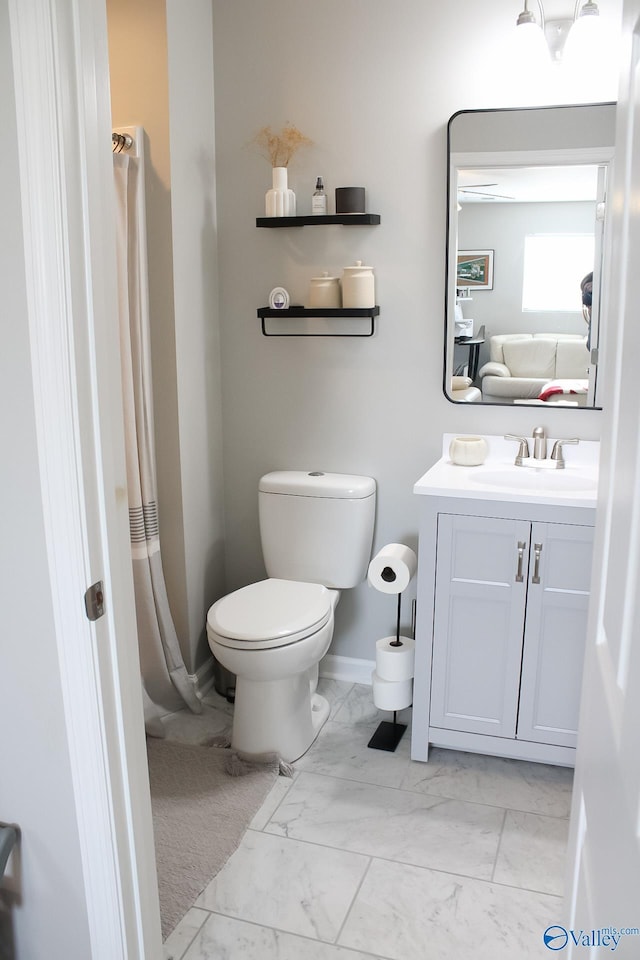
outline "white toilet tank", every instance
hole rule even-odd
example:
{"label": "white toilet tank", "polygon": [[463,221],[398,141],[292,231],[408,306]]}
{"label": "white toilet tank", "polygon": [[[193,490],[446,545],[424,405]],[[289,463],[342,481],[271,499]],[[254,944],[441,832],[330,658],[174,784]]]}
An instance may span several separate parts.
{"label": "white toilet tank", "polygon": [[262,476],[259,485],[259,512],[262,547],[268,577],[281,579],[320,583],[330,588],[345,589],[353,587],[365,579],[370,558],[374,530],[376,487],[375,480],[369,477],[320,472],[278,471]]}

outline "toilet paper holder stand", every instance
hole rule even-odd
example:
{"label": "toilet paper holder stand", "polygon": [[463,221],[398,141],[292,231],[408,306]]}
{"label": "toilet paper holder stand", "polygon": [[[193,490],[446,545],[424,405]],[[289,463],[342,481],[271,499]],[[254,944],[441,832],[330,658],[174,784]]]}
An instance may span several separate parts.
{"label": "toilet paper holder stand", "polygon": [[[407,728],[407,724],[397,723],[397,711],[393,710],[393,721],[381,721],[367,745],[371,749],[383,750],[389,752],[394,752],[401,740]],[[401,600],[402,594],[398,593],[397,600],[396,640],[390,643],[395,646],[403,646],[400,634],[401,612]],[[415,624],[416,602],[415,599],[412,603],[412,615],[411,634],[415,637]],[[384,570],[382,576],[384,577]]]}

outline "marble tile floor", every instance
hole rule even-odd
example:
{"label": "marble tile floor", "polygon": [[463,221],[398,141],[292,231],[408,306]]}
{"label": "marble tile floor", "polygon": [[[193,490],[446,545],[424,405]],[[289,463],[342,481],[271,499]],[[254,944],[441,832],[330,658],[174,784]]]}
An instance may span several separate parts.
{"label": "marble tile floor", "polygon": [[[541,936],[548,925],[562,923],[564,873],[573,771],[562,768],[432,748],[428,764],[410,761],[410,729],[394,754],[367,749],[367,743],[381,719],[390,719],[372,705],[371,687],[321,680],[319,689],[331,702],[331,715],[312,748],[295,764],[294,779],[280,778],[252,822],[240,846],[164,944],[164,960],[513,960],[550,956]],[[233,709],[214,692],[206,698],[202,717],[179,714],[166,720],[168,737],[198,742],[227,729]],[[410,710],[398,719],[410,723]]]}

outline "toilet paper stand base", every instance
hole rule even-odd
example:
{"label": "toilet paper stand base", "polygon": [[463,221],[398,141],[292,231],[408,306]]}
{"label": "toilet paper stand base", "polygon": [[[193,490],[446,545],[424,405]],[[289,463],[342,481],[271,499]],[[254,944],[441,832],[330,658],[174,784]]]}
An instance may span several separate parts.
{"label": "toilet paper stand base", "polygon": [[[395,751],[407,728],[406,724],[397,723],[397,711],[393,711],[393,722],[385,721],[381,722],[368,743],[369,748],[393,752]],[[397,612],[396,635],[395,645],[402,646],[400,638],[401,604],[401,593],[399,593],[397,600]]]}
{"label": "toilet paper stand base", "polygon": [[385,721],[381,722],[368,743],[369,748],[391,752],[395,751],[403,735],[407,728],[406,724],[397,723],[396,716],[396,711],[393,712],[393,722]]}

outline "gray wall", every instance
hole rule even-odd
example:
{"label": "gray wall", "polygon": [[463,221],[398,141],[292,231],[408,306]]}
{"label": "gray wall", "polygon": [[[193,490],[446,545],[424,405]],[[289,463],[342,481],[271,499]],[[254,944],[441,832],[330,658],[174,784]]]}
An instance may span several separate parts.
{"label": "gray wall", "polygon": [[[416,544],[417,512],[411,485],[438,456],[442,432],[527,430],[533,423],[525,412],[453,407],[442,395],[446,122],[459,109],[615,99],[616,78],[575,89],[557,72],[553,87],[543,96],[538,76],[510,68],[507,57],[514,19],[498,0],[475,6],[456,0],[435,10],[415,0],[394,7],[383,0],[327,0],[320,8],[309,0],[213,0],[215,101],[211,73],[207,0],[192,0],[187,18],[177,0],[108,0],[114,123],[143,123],[149,132],[152,165],[148,185],[153,350],[162,547],[170,600],[188,668],[193,671],[208,654],[203,632],[205,608],[224,591],[263,576],[257,524],[257,480],[275,466],[370,473],[379,483],[375,549],[393,539]],[[337,272],[358,258],[373,264],[382,313],[374,339],[265,339],[254,314],[274,286],[283,284],[298,303],[306,300],[309,277],[324,269]],[[267,231],[254,228],[271,180],[269,165],[248,143],[262,125],[278,126],[292,121],[316,144],[294,161],[289,173],[301,212],[308,210],[316,175],[324,175],[331,201],[336,185],[365,184],[369,209],[383,215],[380,227]],[[364,586],[341,598],[333,651],[368,659],[373,640],[393,627],[393,604]],[[549,429],[561,416],[556,432],[598,437],[599,414],[547,413]],[[614,0],[601,15],[619,18],[621,2]],[[216,161],[210,123],[216,114]],[[224,513],[219,481],[224,460]],[[214,174],[218,219],[212,208]]]}
{"label": "gray wall", "polygon": [[[225,484],[228,586],[233,588],[263,576],[257,521],[257,483],[261,473],[275,468],[318,469],[369,474],[379,482],[375,549],[392,540],[416,544],[418,511],[411,485],[438,458],[442,432],[530,432],[540,415],[525,411],[451,405],[442,395],[442,373],[446,183],[446,122],[456,110],[542,103],[539,78],[511,68],[505,59],[516,15],[498,0],[475,5],[459,0],[436,6],[413,0],[394,5],[382,0],[326,0],[320,5],[309,0],[214,0],[214,47]],[[381,316],[373,339],[263,339],[255,313],[275,285],[285,285],[294,301],[305,302],[309,278],[322,269],[336,271],[359,258],[375,267]],[[256,230],[271,177],[268,165],[248,144],[259,128],[267,124],[277,128],[289,120],[316,143],[293,163],[289,176],[302,210],[308,210],[315,177],[322,174],[331,196],[336,185],[364,184],[367,189],[368,210],[382,214],[382,225],[372,228],[308,227],[301,230]],[[394,624],[394,603],[363,585],[343,596],[337,611],[333,653],[372,660],[375,639],[389,633]],[[598,438],[601,418],[597,412],[545,411],[544,423],[552,434]],[[577,93],[559,75],[545,102],[598,99],[587,86]],[[615,99],[616,79],[600,84],[600,99]],[[621,4],[613,4],[606,13],[618,17]]]}
{"label": "gray wall", "polygon": [[171,193],[178,420],[184,537],[180,545],[185,558],[186,600],[189,621],[187,667],[192,670],[211,658],[205,630],[206,613],[212,602],[224,593],[224,531],[223,498],[221,374],[218,304],[214,118],[212,108],[213,65],[211,0],[189,0],[187,17],[183,0],[167,0],[169,107],[171,147]]}

